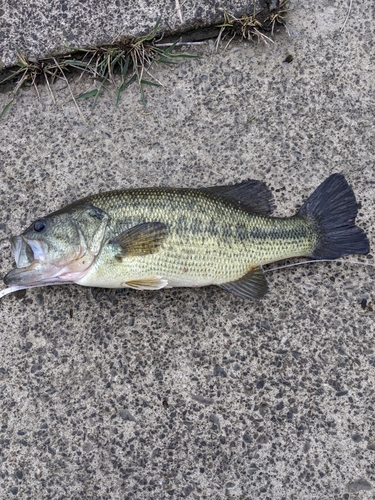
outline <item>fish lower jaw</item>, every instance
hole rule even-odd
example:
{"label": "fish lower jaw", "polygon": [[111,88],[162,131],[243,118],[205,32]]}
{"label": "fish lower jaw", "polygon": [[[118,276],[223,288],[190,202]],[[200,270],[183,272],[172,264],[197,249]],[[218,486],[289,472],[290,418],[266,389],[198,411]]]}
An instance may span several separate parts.
{"label": "fish lower jaw", "polygon": [[0,298],[1,298],[10,293],[31,288],[36,288],[44,286],[60,285],[65,284],[72,284],[76,283],[76,279],[82,277],[82,273],[76,273],[66,272],[66,273],[49,277],[42,280],[35,280],[35,281],[23,284],[13,284],[10,282],[6,288],[0,291]]}

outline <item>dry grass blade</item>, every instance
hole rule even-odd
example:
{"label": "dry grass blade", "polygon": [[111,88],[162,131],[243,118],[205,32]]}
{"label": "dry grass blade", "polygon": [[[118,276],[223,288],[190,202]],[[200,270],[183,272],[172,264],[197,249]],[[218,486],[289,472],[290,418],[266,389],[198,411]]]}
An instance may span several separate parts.
{"label": "dry grass blade", "polygon": [[343,31],[346,25],[349,18],[352,7],[353,0],[350,0],[348,11],[346,17],[342,26],[340,30],[341,31]]}
{"label": "dry grass blade", "polygon": [[37,94],[39,99],[40,99],[40,95],[35,81],[36,81],[37,74],[33,72],[32,77],[31,85],[33,85]]}
{"label": "dry grass blade", "polygon": [[71,87],[67,78],[64,72],[58,62],[55,58],[53,58],[57,67],[58,67],[62,76],[62,77],[66,82],[71,95],[77,109],[77,110],[83,121],[87,121],[86,120],[80,109],[72,91]]}
{"label": "dry grass blade", "polygon": [[182,15],[181,6],[179,0],[175,0],[176,6],[176,11],[178,15],[180,22],[183,23],[183,19]]}
{"label": "dry grass blade", "polygon": [[56,101],[48,80],[48,77],[46,73],[44,73],[44,77],[45,77],[46,84],[49,90],[53,103],[56,105]]}
{"label": "dry grass blade", "polygon": [[[25,64],[24,59],[18,51],[17,52],[19,59],[19,63],[18,65],[22,67],[13,74],[1,81],[0,84],[4,83],[17,76],[21,75],[15,87],[12,92],[12,99],[4,107],[0,114],[0,119],[4,118],[7,114],[9,112],[10,108],[14,101],[20,89],[24,84],[28,80],[33,77],[33,73],[29,74],[28,71],[28,66]],[[33,83],[35,84],[35,77],[34,75]]]}

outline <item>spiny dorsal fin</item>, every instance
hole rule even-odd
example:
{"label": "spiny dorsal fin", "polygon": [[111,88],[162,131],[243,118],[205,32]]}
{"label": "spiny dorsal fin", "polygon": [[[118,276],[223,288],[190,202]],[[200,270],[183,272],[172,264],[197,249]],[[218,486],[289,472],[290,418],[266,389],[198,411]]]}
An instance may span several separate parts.
{"label": "spiny dorsal fin", "polygon": [[246,299],[260,299],[266,294],[268,290],[268,286],[265,278],[264,273],[261,267],[257,267],[248,273],[238,280],[220,285],[224,289],[234,294]]}
{"label": "spiny dorsal fin", "polygon": [[148,255],[156,252],[162,244],[168,233],[166,224],[159,222],[150,222],[140,224],[129,229],[112,239],[109,244],[119,249],[116,258],[120,259],[127,256],[135,256]]}
{"label": "spiny dorsal fin", "polygon": [[123,283],[123,286],[139,290],[158,290],[163,288],[168,285],[168,281],[159,277],[152,277],[150,278],[146,278],[135,280],[130,281]]}
{"label": "spiny dorsal fin", "polygon": [[218,186],[203,188],[202,189],[237,202],[247,210],[250,212],[256,213],[262,215],[270,215],[273,211],[275,207],[272,193],[264,182],[256,180],[249,180],[238,184],[227,186]]}

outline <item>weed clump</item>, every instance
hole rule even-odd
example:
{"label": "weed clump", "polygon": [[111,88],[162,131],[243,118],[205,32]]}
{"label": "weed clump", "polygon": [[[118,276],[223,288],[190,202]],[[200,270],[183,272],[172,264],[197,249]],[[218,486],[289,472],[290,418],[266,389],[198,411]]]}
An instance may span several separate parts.
{"label": "weed clump", "polygon": [[[0,119],[6,115],[14,101],[20,89],[26,84],[33,86],[39,96],[37,84],[45,82],[51,95],[52,101],[56,103],[52,88],[52,86],[58,78],[66,82],[79,113],[83,117],[77,101],[93,97],[94,107],[99,96],[107,83],[115,83],[115,75],[120,75],[121,81],[117,91],[116,105],[118,105],[122,92],[130,85],[135,82],[139,87],[142,103],[146,107],[146,99],[144,89],[145,85],[163,86],[152,74],[150,70],[152,65],[157,63],[171,65],[183,58],[196,58],[200,56],[184,53],[177,53],[173,52],[178,42],[171,44],[166,48],[158,47],[156,38],[159,25],[159,20],[150,32],[142,37],[135,39],[127,39],[91,48],[74,50],[70,53],[62,56],[48,57],[36,60],[27,57],[17,50],[18,61],[16,70],[12,70],[4,79],[0,81],[0,85],[14,82],[15,86],[12,92],[12,98],[5,106],[0,114]],[[89,75],[99,83],[97,87],[76,97],[74,96],[68,81],[67,75],[73,71]]]}

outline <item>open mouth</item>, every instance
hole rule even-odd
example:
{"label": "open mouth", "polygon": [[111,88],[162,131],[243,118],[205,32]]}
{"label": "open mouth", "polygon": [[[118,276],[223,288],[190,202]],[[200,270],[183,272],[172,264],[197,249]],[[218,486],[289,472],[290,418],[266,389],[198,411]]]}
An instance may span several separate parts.
{"label": "open mouth", "polygon": [[23,268],[27,267],[33,263],[34,259],[34,254],[29,244],[20,236],[16,236],[11,238],[11,246],[17,268]]}
{"label": "open mouth", "polygon": [[59,274],[59,269],[52,264],[44,262],[46,255],[46,246],[42,241],[27,239],[21,235],[11,238],[11,246],[17,268],[9,272],[4,278],[5,284],[9,286],[17,286],[21,285],[26,287],[38,285],[50,282],[55,276]]}
{"label": "open mouth", "polygon": [[11,244],[12,250],[16,264],[17,268],[24,268],[29,266],[36,261],[43,261],[46,255],[46,249],[44,243],[40,241],[36,240],[27,239],[22,236],[16,236],[11,238]]}

